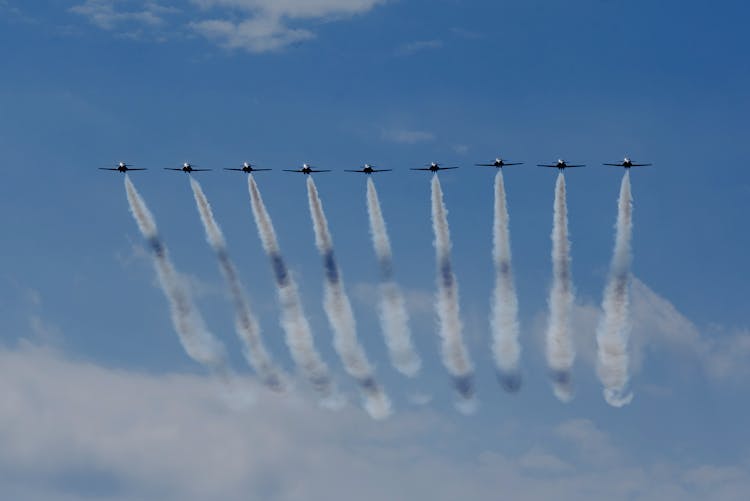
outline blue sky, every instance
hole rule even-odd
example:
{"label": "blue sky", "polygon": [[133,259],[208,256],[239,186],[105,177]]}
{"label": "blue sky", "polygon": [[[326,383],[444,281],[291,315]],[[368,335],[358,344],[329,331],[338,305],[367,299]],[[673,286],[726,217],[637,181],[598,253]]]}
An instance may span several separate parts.
{"label": "blue sky", "polygon": [[[49,1],[0,0],[0,141],[5,175],[0,186],[0,223],[5,233],[0,295],[1,436],[14,446],[0,454],[0,486],[20,499],[79,499],[90,493],[114,499],[153,497],[196,497],[303,499],[293,484],[313,498],[453,499],[459,484],[482,500],[511,485],[520,499],[546,499],[552,491],[567,499],[669,499],[684,496],[738,499],[748,493],[748,431],[738,418],[747,412],[749,263],[746,227],[750,176],[745,167],[750,78],[745,30],[748,7],[739,1],[712,6],[699,2],[536,1],[497,2],[337,0]],[[260,392],[249,409],[228,406],[205,372],[182,352],[141,237],[128,211],[121,176],[95,170],[121,160],[151,169],[131,176],[155,215],[177,267],[188,275],[209,327],[228,345],[236,372],[250,378],[233,331],[231,307],[183,174],[162,171],[188,161],[216,170],[249,160],[276,171],[256,175],[323,353],[352,404],[338,414],[317,409],[302,384],[291,402]],[[397,410],[386,424],[366,418],[333,350],[322,305],[323,275],[312,232],[303,177],[278,171],[304,162],[337,171],[370,162],[396,171],[375,178],[394,247],[396,275],[409,298],[416,343],[426,367],[416,381],[406,380],[389,367],[375,312],[377,269],[367,229],[364,177],[336,172],[316,177],[363,342]],[[634,402],[624,409],[610,409],[603,400],[590,354],[611,252],[620,170],[599,166],[627,155],[656,166],[632,173],[634,202],[633,373]],[[463,166],[442,176],[468,346],[477,368],[479,411],[468,418],[454,411],[448,377],[439,362],[432,307],[435,265],[430,223],[429,176],[406,170],[433,160]],[[551,269],[549,253],[555,173],[531,165],[561,158],[590,165],[567,175],[576,307],[576,399],[566,405],[554,399],[545,373],[542,342]],[[491,290],[492,171],[471,166],[499,155],[528,163],[505,173],[522,329],[524,388],[517,396],[505,395],[494,380],[489,344],[489,297]],[[221,224],[274,356],[290,371],[292,366],[281,336],[272,278],[252,220],[244,174],[211,171],[199,178]],[[236,438],[236,462],[247,470],[215,483],[195,479],[215,467],[210,457]],[[157,460],[148,473],[135,465],[158,448],[168,457],[187,447],[202,448],[204,456],[169,469]],[[267,462],[252,455],[259,432],[240,426],[244,419],[267,433],[274,457]],[[318,482],[342,469],[359,483]],[[424,408],[408,402],[415,391],[433,396]],[[121,425],[136,447],[115,441]],[[112,388],[125,388],[127,398],[111,397]],[[97,430],[91,441],[79,438],[85,429]],[[214,428],[213,441],[194,436]],[[295,464],[299,475],[284,471],[283,464]],[[310,464],[318,456],[331,467]]]}

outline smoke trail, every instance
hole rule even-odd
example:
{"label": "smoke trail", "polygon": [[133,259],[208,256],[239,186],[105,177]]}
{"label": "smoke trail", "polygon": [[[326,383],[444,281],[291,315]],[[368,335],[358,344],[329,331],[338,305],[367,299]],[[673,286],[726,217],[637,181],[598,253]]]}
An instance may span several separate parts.
{"label": "smoke trail", "polygon": [[381,275],[379,311],[381,325],[389,351],[391,362],[398,371],[410,377],[414,376],[420,371],[421,361],[414,348],[408,323],[408,314],[401,290],[393,278],[392,265],[392,255],[390,242],[374,182],[368,176],[367,183],[367,203],[370,228],[373,244],[379,264]]}
{"label": "smoke trail", "polygon": [[347,372],[358,382],[365,397],[365,407],[372,418],[381,419],[387,417],[391,412],[389,399],[374,378],[373,370],[366,357],[364,350],[357,340],[356,325],[350,302],[345,290],[338,266],[335,260],[333,244],[328,225],[316,187],[312,177],[307,177],[307,183],[309,207],[313,222],[316,244],[324,264],[326,280],[324,292],[324,308],[334,333],[334,346]]}
{"label": "smoke trail", "polygon": [[191,358],[215,371],[224,372],[225,366],[223,345],[207,330],[202,317],[193,302],[188,290],[169,258],[167,250],[160,238],[154,218],[126,174],[125,183],[127,196],[131,211],[143,236],[148,242],[153,252],[154,262],[160,285],[169,303],[173,325],[186,352]]}
{"label": "smoke trail", "polygon": [[628,289],[630,276],[632,221],[632,203],[629,174],[627,170],[623,177],[619,195],[615,247],[610,269],[609,279],[605,290],[602,306],[604,313],[597,330],[598,360],[598,375],[604,386],[604,397],[611,406],[620,407],[629,403],[634,395],[626,389],[628,381],[628,362],[627,343],[629,335],[629,298]]}
{"label": "smoke trail", "polygon": [[253,214],[264,249],[270,260],[276,285],[281,308],[280,323],[285,333],[285,339],[295,364],[304,376],[321,395],[325,405],[337,405],[338,395],[327,366],[316,349],[309,323],[302,307],[296,282],[287,267],[279,247],[274,227],[252,175],[248,175],[248,184]]}
{"label": "smoke trail", "polygon": [[464,400],[463,407],[467,411],[473,406],[465,404],[472,401],[474,396],[473,368],[462,337],[462,324],[460,318],[458,291],[458,286],[452,269],[450,257],[451,247],[450,233],[447,218],[447,211],[444,205],[442,192],[439,180],[437,175],[433,175],[431,185],[432,222],[435,239],[434,243],[436,251],[438,273],[437,282],[437,295],[436,310],[440,335],[442,343],[441,347],[443,362],[453,379],[455,388]]}
{"label": "smoke trail", "polygon": [[568,228],[565,178],[561,171],[557,178],[555,194],[552,238],[552,251],[553,279],[549,297],[549,320],[546,338],[546,353],[548,365],[553,382],[554,393],[562,401],[567,402],[572,398],[571,371],[575,355],[570,328],[570,317],[574,296],[570,267],[570,243],[568,239]]}
{"label": "smoke trail", "polygon": [[200,185],[194,178],[190,176],[190,181],[196,203],[206,234],[207,240],[216,253],[220,268],[230,290],[235,310],[235,327],[238,335],[244,347],[244,355],[249,364],[256,372],[265,385],[275,391],[281,391],[285,389],[284,379],[281,372],[273,362],[265,346],[261,337],[259,324],[252,312],[235,267],[228,254],[226,242],[220,228],[215,219],[210,205]]}
{"label": "smoke trail", "polygon": [[492,348],[498,372],[498,376],[501,384],[506,391],[515,392],[520,389],[521,379],[519,364],[520,354],[518,310],[518,304],[511,266],[511,255],[509,229],[509,222],[502,170],[498,170],[495,179],[494,223],[493,232],[493,256],[495,265],[496,283],[492,300],[490,320],[493,340]]}

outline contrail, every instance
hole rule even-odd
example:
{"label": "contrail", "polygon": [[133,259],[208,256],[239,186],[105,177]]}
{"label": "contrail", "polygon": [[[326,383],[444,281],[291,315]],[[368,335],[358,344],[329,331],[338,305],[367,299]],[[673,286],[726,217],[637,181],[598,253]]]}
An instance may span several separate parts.
{"label": "contrail", "polygon": [[553,228],[551,236],[552,242],[553,279],[549,297],[549,320],[546,338],[546,353],[548,365],[553,382],[555,395],[561,400],[567,402],[572,398],[571,371],[575,355],[570,328],[570,318],[574,297],[570,267],[570,243],[568,237],[568,229],[565,180],[564,175],[561,171],[557,177],[554,206]]}
{"label": "contrail", "polygon": [[390,400],[375,379],[373,371],[362,347],[357,340],[356,325],[353,313],[334,254],[332,238],[319,196],[313,178],[308,176],[307,180],[308,200],[314,228],[316,245],[323,261],[325,271],[324,308],[333,330],[334,338],[334,346],[347,372],[358,382],[365,397],[365,408],[372,418],[381,419],[391,414]]}
{"label": "contrail", "polygon": [[160,285],[169,303],[173,325],[186,352],[191,358],[213,370],[221,373],[225,373],[224,346],[208,330],[190,295],[189,290],[169,259],[167,250],[160,238],[154,218],[133,184],[126,174],[125,185],[129,206],[141,233],[147,241],[153,253],[154,263]]}
{"label": "contrail", "polygon": [[280,324],[285,333],[285,339],[295,364],[305,377],[322,397],[324,405],[333,405],[338,398],[337,391],[330,375],[329,369],[315,347],[310,325],[303,309],[296,282],[288,269],[280,250],[273,224],[264,204],[257,185],[252,175],[248,175],[248,184],[253,214],[264,249],[270,260],[276,285],[281,308]]}
{"label": "contrail", "polygon": [[367,202],[370,230],[376,255],[378,259],[381,276],[379,311],[380,320],[392,364],[400,372],[407,376],[413,377],[420,371],[421,361],[413,345],[408,320],[409,320],[404,298],[400,288],[393,278],[392,252],[389,237],[374,183],[369,176],[367,182]]}
{"label": "contrail", "polygon": [[445,207],[440,183],[437,175],[433,175],[431,183],[431,198],[432,222],[435,239],[434,244],[436,251],[438,273],[437,284],[436,310],[440,337],[442,342],[441,351],[444,364],[453,379],[454,385],[460,396],[465,401],[458,407],[467,412],[473,410],[474,398],[473,368],[462,335],[462,324],[460,318],[458,287],[455,276],[452,269],[450,257],[451,247],[450,233],[447,218],[447,211]]}
{"label": "contrail", "polygon": [[284,391],[285,386],[284,378],[281,371],[274,363],[263,342],[258,321],[251,311],[249,303],[244,291],[237,271],[229,256],[225,239],[219,226],[215,219],[210,205],[199,183],[193,177],[189,177],[195,200],[206,234],[208,242],[216,253],[220,269],[226,281],[230,291],[235,310],[235,327],[238,335],[244,347],[244,355],[248,363],[255,371],[266,386],[275,391]]}
{"label": "contrail", "polygon": [[519,362],[521,349],[519,339],[518,302],[512,272],[509,227],[509,222],[502,170],[498,170],[495,179],[494,221],[493,234],[493,257],[495,265],[496,284],[492,300],[490,321],[492,330],[492,348],[500,382],[506,391],[515,392],[520,389],[521,381]]}
{"label": "contrail", "polygon": [[627,345],[629,334],[629,292],[630,266],[632,259],[631,246],[632,224],[632,201],[629,174],[627,170],[623,177],[619,194],[615,244],[608,282],[605,290],[602,304],[603,315],[597,330],[598,362],[598,375],[604,386],[604,397],[611,406],[620,407],[630,403],[633,397],[633,393],[627,390],[628,378],[628,358]]}

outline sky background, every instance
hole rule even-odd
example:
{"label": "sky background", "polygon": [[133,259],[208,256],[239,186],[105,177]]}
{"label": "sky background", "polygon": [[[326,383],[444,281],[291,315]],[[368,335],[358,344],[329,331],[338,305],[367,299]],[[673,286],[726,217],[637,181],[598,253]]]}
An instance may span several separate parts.
{"label": "sky background", "polygon": [[[748,415],[750,254],[746,216],[750,208],[750,172],[746,167],[750,79],[745,2],[612,1],[296,0],[95,0],[27,2],[0,0],[0,147],[4,174],[0,189],[0,226],[4,231],[0,302],[0,490],[17,499],[459,499],[494,499],[510,491],[513,499],[745,499],[750,493],[750,435],[742,417]],[[238,167],[245,160],[275,170],[255,175],[296,279],[320,349],[350,401],[339,413],[318,408],[303,381],[286,399],[256,388],[234,333],[231,303],[204,235],[185,175],[161,170],[188,161],[206,168]],[[367,227],[364,176],[335,172],[315,176],[366,350],[394,404],[395,415],[384,423],[369,420],[335,354],[322,305],[323,273],[312,231],[303,176],[280,172],[304,162],[339,172],[369,162],[395,171],[375,177],[393,246],[397,279],[407,293],[415,342],[425,364],[420,376],[410,381],[390,368],[377,318],[377,269]],[[594,368],[594,336],[612,248],[621,169],[600,166],[626,156],[656,165],[633,172],[634,225],[632,372],[633,403],[618,410],[605,404]],[[183,353],[143,241],[128,211],[121,174],[95,170],[122,160],[150,170],[130,176],[153,212],[177,268],[187,275],[210,329],[226,344],[239,381],[256,395],[252,404],[242,402]],[[440,175],[448,209],[466,340],[477,371],[478,411],[470,417],[457,413],[449,379],[439,359],[433,307],[435,275],[427,173],[407,171],[434,160],[463,167]],[[543,357],[555,171],[533,167],[559,158],[589,166],[566,173],[575,288],[576,398],[565,405],[553,397]],[[491,244],[494,169],[472,166],[499,156],[527,164],[505,170],[516,282],[520,306],[524,386],[518,395],[505,394],[495,380],[489,346],[489,298],[494,285]],[[293,365],[282,340],[272,276],[252,220],[244,173],[223,172],[196,174],[211,202],[275,358],[290,372]],[[432,397],[425,406],[411,403],[415,394]]]}

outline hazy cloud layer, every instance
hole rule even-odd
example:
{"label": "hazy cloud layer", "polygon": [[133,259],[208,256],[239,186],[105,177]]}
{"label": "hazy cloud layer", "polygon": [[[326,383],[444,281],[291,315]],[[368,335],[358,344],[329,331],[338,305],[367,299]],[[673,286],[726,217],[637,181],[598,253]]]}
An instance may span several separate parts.
{"label": "hazy cloud layer", "polygon": [[351,408],[338,413],[322,410],[303,398],[282,399],[255,387],[259,405],[247,405],[239,385],[228,395],[206,377],[183,374],[156,375],[109,369],[91,363],[70,361],[57,352],[23,343],[19,349],[0,349],[0,490],[13,498],[54,500],[103,499],[225,500],[392,499],[497,499],[497,492],[512,492],[515,500],[559,499],[564,500],[732,500],[745,498],[750,489],[750,472],[745,464],[715,465],[692,461],[687,467],[656,459],[642,464],[594,422],[581,418],[566,420],[546,430],[528,422],[520,426],[517,437],[507,440],[485,440],[472,457],[451,453],[451,443],[435,438],[450,436],[458,441],[487,431],[428,411],[403,413],[387,423],[375,423]]}

